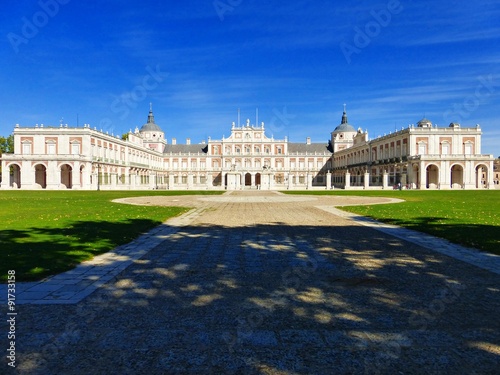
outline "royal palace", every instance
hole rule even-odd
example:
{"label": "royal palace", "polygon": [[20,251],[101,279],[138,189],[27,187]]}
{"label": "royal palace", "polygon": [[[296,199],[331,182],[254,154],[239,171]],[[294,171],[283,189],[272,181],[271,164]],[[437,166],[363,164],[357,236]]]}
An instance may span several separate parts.
{"label": "royal palace", "polygon": [[163,130],[156,124],[151,107],[146,123],[124,137],[114,136],[86,125],[79,127],[37,125],[33,127],[14,126],[14,154],[2,154],[1,189],[137,190],[144,189],[225,189],[229,190],[250,189],[275,190],[300,189],[392,189],[396,187],[406,189],[493,189],[498,181],[494,180],[494,156],[481,154],[481,126],[465,127],[453,122],[447,127],[438,127],[424,117],[418,123],[370,140],[367,132],[349,125],[345,108],[339,125],[331,132],[329,142],[313,144],[308,137],[302,144],[266,136],[264,124],[232,124],[230,137],[218,139],[211,139],[195,144],[188,139],[182,145],[173,138],[168,141]]}

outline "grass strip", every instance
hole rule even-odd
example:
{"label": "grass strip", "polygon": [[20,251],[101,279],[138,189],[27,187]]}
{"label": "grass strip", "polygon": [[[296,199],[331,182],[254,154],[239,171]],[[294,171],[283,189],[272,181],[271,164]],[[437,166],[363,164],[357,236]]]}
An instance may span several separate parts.
{"label": "grass strip", "polygon": [[0,191],[0,282],[6,282],[8,270],[16,270],[16,281],[30,281],[39,280],[47,276],[69,270],[82,262],[90,259],[97,255],[111,250],[117,246],[130,242],[141,234],[162,223],[169,218],[179,215],[187,211],[187,207],[167,207],[141,206],[113,203],[113,199],[138,196],[165,195],[219,194],[222,192],[193,191],[9,191]]}

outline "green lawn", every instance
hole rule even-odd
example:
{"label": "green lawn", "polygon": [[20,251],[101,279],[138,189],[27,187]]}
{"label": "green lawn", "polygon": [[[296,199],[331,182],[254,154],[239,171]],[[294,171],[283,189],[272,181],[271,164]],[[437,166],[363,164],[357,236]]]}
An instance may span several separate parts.
{"label": "green lawn", "polygon": [[500,190],[487,190],[477,191],[473,190],[459,191],[421,191],[417,190],[389,191],[352,191],[335,190],[331,191],[287,191],[283,193],[292,194],[302,194],[319,195],[330,194],[342,196],[372,196],[391,197],[403,199],[406,202],[396,204],[338,207],[344,210],[373,218],[380,221],[393,224],[427,233],[444,238],[452,242],[475,248],[500,255]]}
{"label": "green lawn", "polygon": [[46,276],[69,270],[81,262],[108,251],[119,245],[129,242],[150,229],[160,224],[169,218],[186,212],[187,208],[177,207],[162,207],[140,206],[111,203],[112,199],[135,196],[156,195],[216,194],[221,192],[171,191],[44,191],[0,191],[0,282],[6,282],[8,270],[16,270],[16,281],[38,280]]}

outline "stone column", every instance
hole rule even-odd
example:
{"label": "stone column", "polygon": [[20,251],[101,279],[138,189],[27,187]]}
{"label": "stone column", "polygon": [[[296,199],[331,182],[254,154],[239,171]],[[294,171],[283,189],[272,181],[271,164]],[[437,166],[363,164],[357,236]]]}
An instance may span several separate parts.
{"label": "stone column", "polygon": [[93,190],[97,190],[98,186],[98,174],[97,169],[90,174],[91,178],[91,189]]}
{"label": "stone column", "polygon": [[369,189],[370,183],[370,175],[368,171],[365,171],[364,176],[364,189]]}
{"label": "stone column", "polygon": [[312,175],[312,173],[308,173],[306,176],[307,182],[307,188],[308,190],[312,188],[313,173]]}
{"label": "stone column", "polygon": [[55,161],[49,161],[46,170],[46,188],[47,190],[51,190],[60,189],[61,187],[61,168],[57,166],[57,162]]}
{"label": "stone column", "polygon": [[80,189],[80,172],[79,167],[80,163],[79,162],[75,162],[71,164],[70,180],[71,188],[71,189],[76,190]]}
{"label": "stone column", "polygon": [[326,189],[328,190],[332,189],[332,174],[329,170],[326,175]]}
{"label": "stone column", "polygon": [[387,170],[384,170],[383,173],[382,179],[383,185],[383,189],[388,189],[389,185],[389,176]]}
{"label": "stone column", "polygon": [[425,167],[424,169],[424,162],[420,162],[419,166],[419,170],[420,178],[418,188],[422,190],[426,189],[427,179],[427,171]]}
{"label": "stone column", "polygon": [[131,188],[133,191],[136,187],[137,180],[136,182],[137,175],[135,171],[133,171],[130,175],[130,180]]}
{"label": "stone column", "polygon": [[3,189],[7,189],[10,188],[10,168],[6,167],[6,163],[3,159],[1,162],[2,168],[2,176],[1,183],[0,187]]}
{"label": "stone column", "polygon": [[117,173],[115,172],[111,172],[109,173],[110,183],[111,189],[115,190],[117,186]]}
{"label": "stone column", "polygon": [[345,182],[344,187],[346,190],[350,188],[351,184],[350,183],[350,179],[351,175],[349,171],[348,170],[345,174]]}

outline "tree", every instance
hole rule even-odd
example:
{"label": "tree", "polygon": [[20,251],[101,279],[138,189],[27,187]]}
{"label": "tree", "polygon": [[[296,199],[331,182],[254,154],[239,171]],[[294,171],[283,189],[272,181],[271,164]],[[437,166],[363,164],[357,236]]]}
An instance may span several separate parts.
{"label": "tree", "polygon": [[14,151],[14,139],[13,135],[10,135],[7,137],[0,136],[0,156],[4,153],[13,153]]}

